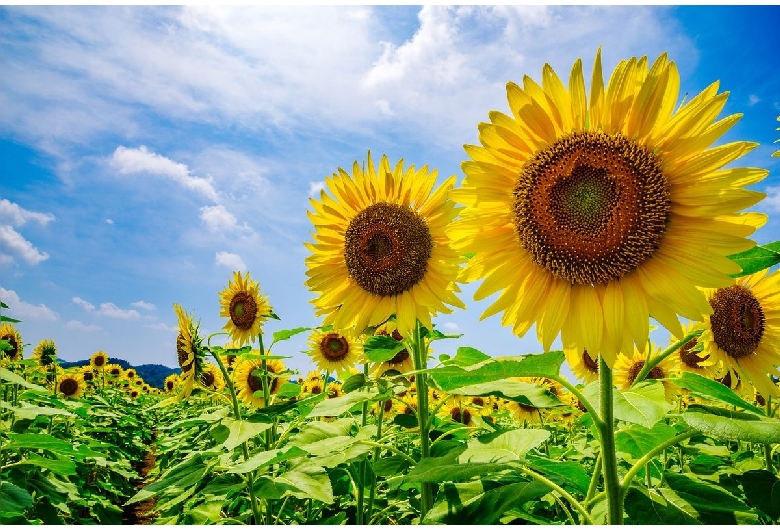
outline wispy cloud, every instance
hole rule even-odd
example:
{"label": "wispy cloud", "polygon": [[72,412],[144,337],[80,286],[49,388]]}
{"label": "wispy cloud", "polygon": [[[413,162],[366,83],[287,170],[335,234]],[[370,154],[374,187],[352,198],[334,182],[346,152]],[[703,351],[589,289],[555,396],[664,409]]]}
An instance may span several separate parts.
{"label": "wispy cloud", "polygon": [[174,332],[177,332],[177,329],[175,327],[169,326],[161,322],[157,322],[159,323],[150,324],[146,324],[142,326],[145,328],[159,330]]}
{"label": "wispy cloud", "polygon": [[202,221],[209,230],[213,232],[230,232],[239,231],[250,232],[251,228],[245,223],[242,225],[238,225],[236,217],[222,205],[220,204],[213,206],[205,206],[200,209],[200,217]]}
{"label": "wispy cloud", "polygon": [[[135,320],[141,318],[141,314],[134,309],[121,309],[116,304],[109,302],[101,303],[98,308],[89,302],[79,297],[72,297],[71,302],[81,307],[88,312],[100,316],[111,318],[126,320]],[[148,305],[154,308],[154,305],[142,302],[136,302],[130,305],[146,308],[145,306]],[[142,307],[137,304],[144,304]]]}
{"label": "wispy cloud", "polygon": [[166,157],[150,151],[144,145],[137,148],[128,148],[120,145],[114,152],[110,160],[111,166],[123,175],[143,173],[161,176],[169,178],[181,185],[213,201],[218,203],[218,195],[213,186],[212,179],[193,176],[186,165],[172,160]]}
{"label": "wispy cloud", "polygon": [[85,324],[77,320],[69,320],[64,326],[66,329],[88,333],[94,333],[99,331],[102,329],[100,326],[93,324]]}
{"label": "wispy cloud", "polygon": [[216,253],[215,259],[217,265],[221,265],[229,268],[235,270],[245,271],[247,268],[243,259],[237,254],[224,251],[220,251]]}
{"label": "wispy cloud", "polygon": [[50,213],[37,212],[25,209],[17,204],[13,203],[6,199],[0,199],[0,222],[18,227],[23,225],[28,221],[34,221],[45,227],[51,221],[55,220],[55,216]]}
{"label": "wispy cloud", "polygon": [[154,304],[143,301],[137,301],[130,304],[130,305],[146,311],[152,311],[156,309],[156,307]]}
{"label": "wispy cloud", "polygon": [[44,304],[35,305],[21,300],[18,295],[14,290],[6,290],[0,286],[0,299],[9,306],[8,311],[12,317],[22,320],[33,320],[56,321],[59,319],[59,315]]}
{"label": "wispy cloud", "polygon": [[27,264],[35,265],[48,259],[49,255],[45,252],[40,251],[12,227],[8,225],[4,226],[0,225],[0,253],[0,257],[4,263],[12,263],[14,255],[29,263]]}
{"label": "wispy cloud", "polygon": [[71,299],[72,303],[73,303],[81,307],[87,311],[90,312],[94,310],[95,306],[94,305],[79,297],[74,297]]}
{"label": "wispy cloud", "polygon": [[771,213],[780,213],[780,186],[768,186],[766,189],[767,197],[761,202],[761,206]]}
{"label": "wispy cloud", "polygon": [[319,194],[324,188],[324,182],[320,181],[318,182],[309,182],[309,196],[318,198]]}

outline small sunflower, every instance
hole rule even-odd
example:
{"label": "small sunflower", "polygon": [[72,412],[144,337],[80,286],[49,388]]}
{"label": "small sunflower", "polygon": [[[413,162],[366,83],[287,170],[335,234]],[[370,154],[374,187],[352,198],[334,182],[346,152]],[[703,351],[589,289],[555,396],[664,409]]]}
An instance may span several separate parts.
{"label": "small sunflower", "polygon": [[68,399],[72,398],[75,399],[79,398],[83,393],[86,387],[86,384],[82,375],[78,373],[65,373],[64,375],[60,376],[57,382],[57,393],[62,395]]}
{"label": "small sunflower", "polygon": [[131,382],[135,380],[137,376],[137,371],[133,368],[128,368],[124,373],[124,377],[127,381]]}
{"label": "small sunflower", "polygon": [[309,337],[309,347],[308,354],[319,368],[329,373],[337,371],[347,370],[361,360],[363,355],[363,343],[350,331],[343,332],[334,330],[326,331],[315,329]]}
{"label": "small sunflower", "polygon": [[473,427],[476,426],[475,418],[480,415],[476,408],[469,406],[468,398],[461,396],[452,396],[445,402],[443,406],[439,408],[438,415],[453,422]]}
{"label": "small sunflower", "polygon": [[342,387],[342,383],[335,381],[333,381],[328,384],[326,391],[327,393],[327,398],[330,399],[340,397],[344,395]]}
{"label": "small sunflower", "polygon": [[568,363],[574,376],[584,381],[586,384],[595,381],[599,379],[599,369],[598,356],[592,357],[586,349],[579,349],[575,347],[566,347],[564,351]]}
{"label": "small sunflower", "polygon": [[416,416],[418,408],[418,404],[416,396],[415,396],[410,393],[408,393],[396,401],[395,410],[394,409],[395,415],[403,415],[403,414]]}
{"label": "small sunflower", "polygon": [[322,380],[316,378],[311,380],[307,379],[302,385],[301,392],[303,394],[308,394],[317,395],[322,393],[325,386]]}
{"label": "small sunflower", "polygon": [[718,83],[713,83],[701,93],[677,107],[680,79],[676,65],[663,53],[651,66],[645,57],[621,61],[604,87],[600,51],[596,54],[589,99],[586,92],[581,60],[575,61],[567,88],[550,66],[544,65],[541,85],[526,76],[522,87],[511,82],[506,85],[511,115],[491,111],[490,122],[479,125],[480,146],[465,146],[470,159],[461,165],[466,176],[460,189],[453,191],[452,199],[466,206],[449,228],[455,250],[474,254],[459,280],[485,279],[474,294],[476,300],[501,292],[480,318],[503,312],[502,323],[522,337],[533,325],[546,352],[559,334],[564,347],[602,357],[611,368],[619,352],[646,351],[651,316],[677,337],[682,337],[679,316],[695,321],[712,312],[698,287],[715,288],[730,286],[741,267],[726,257],[755,246],[747,237],[766,222],[765,214],[738,212],[759,202],[766,194],[743,188],[766,178],[767,170],[750,168],[723,168],[758,146],[744,140],[710,148],[741,116],[735,115],[715,120],[726,104],[727,93],[718,94]]}
{"label": "small sunflower", "polygon": [[109,358],[105,351],[99,350],[94,353],[90,358],[90,365],[94,368],[101,371],[107,366],[109,362]]}
{"label": "small sunflower", "polygon": [[[637,376],[644,366],[646,361],[646,355],[635,350],[631,358],[621,353],[618,357],[613,368],[614,379],[614,383],[623,390],[628,390],[634,383]],[[666,379],[680,372],[679,359],[674,355],[670,355],[651,369],[645,380],[656,379]],[[678,393],[678,388],[671,381],[662,381],[667,401],[672,401]],[[653,348],[651,359],[661,354],[660,347]]]}
{"label": "small sunflower", "polygon": [[[698,374],[709,379],[713,379],[718,372],[719,364],[712,356],[696,348],[699,343],[699,339],[695,337],[679,348],[675,354],[679,360],[680,371]],[[684,324],[682,333],[686,334],[691,331],[694,327],[699,327],[701,324]],[[673,338],[670,342],[676,342]]]}
{"label": "small sunflower", "polygon": [[704,292],[713,310],[712,314],[705,320],[705,330],[699,339],[703,344],[703,352],[710,355],[712,360],[721,363],[723,371],[738,376],[731,380],[746,379],[764,395],[780,395],[770,376],[780,376],[780,294],[780,273],[768,274],[766,270],[738,279],[735,285]]}
{"label": "small sunflower", "polygon": [[93,368],[90,364],[85,366],[81,367],[81,374],[84,380],[88,384],[92,384],[95,380],[95,373]]}
{"label": "small sunflower", "polygon": [[220,369],[214,363],[205,363],[201,374],[200,375],[199,382],[201,386],[209,390],[218,392],[225,388],[226,384]]}
{"label": "small sunflower", "polygon": [[180,304],[174,304],[174,308],[178,318],[178,335],[176,341],[176,346],[179,365],[182,371],[180,377],[182,384],[182,392],[176,397],[180,400],[189,397],[193,389],[196,378],[203,372],[204,354],[201,348],[201,340],[198,336],[198,330],[199,324],[194,323],[193,316],[187,313]]}
{"label": "small sunflower", "polygon": [[105,374],[110,376],[114,378],[119,378],[124,374],[124,370],[119,364],[110,363],[105,366]]}
{"label": "small sunflower", "polygon": [[388,419],[395,415],[395,408],[394,404],[393,399],[387,399],[387,400],[375,402],[372,406],[371,411],[372,416],[378,416],[381,406],[383,409],[382,414],[384,419]]}
{"label": "small sunflower", "polygon": [[0,326],[0,340],[4,340],[8,342],[10,349],[0,351],[0,358],[5,358],[11,361],[23,360],[23,349],[24,347],[20,333],[13,324],[3,322]]}
{"label": "small sunflower", "polygon": [[[387,361],[375,365],[372,369],[373,377],[380,377],[386,372],[392,370],[396,371],[402,374],[415,370],[413,358],[408,350],[405,348],[398,352],[395,356]],[[398,329],[395,322],[389,321],[380,326],[374,331],[374,335],[390,336],[398,342],[401,342],[405,339]]]}
{"label": "small sunflower", "polygon": [[[237,393],[237,398],[249,405],[258,408],[266,406],[264,399],[263,392],[264,387],[262,369],[262,359],[247,359],[238,363],[233,373],[233,379]],[[266,361],[266,368],[270,379],[269,388],[269,395],[275,395],[282,383],[281,375],[285,372],[286,368],[283,361],[276,359]]]}
{"label": "small sunflower", "polygon": [[333,196],[323,190],[319,200],[310,199],[315,212],[308,214],[315,228],[314,243],[305,243],[312,254],[306,258],[308,280],[304,283],[318,295],[312,300],[318,316],[325,315],[324,322],[340,329],[354,328],[360,334],[367,327],[380,324],[395,314],[402,333],[412,332],[418,319],[427,329],[432,329],[431,315],[453,311],[447,306],[466,308],[454,293],[459,291],[455,283],[461,262],[460,254],[451,249],[445,226],[457,216],[457,210],[448,196],[457,178],[453,175],[434,191],[438,171],[428,172],[427,165],[419,170],[412,166],[404,169],[403,159],[392,168],[385,155],[376,168],[369,151],[366,166],[353,163],[352,176],[342,169],[325,180],[325,187]]}
{"label": "small sunflower", "polygon": [[166,392],[172,392],[180,382],[180,378],[177,374],[173,373],[166,377],[164,383],[164,388]]}
{"label": "small sunflower", "polygon": [[223,329],[229,333],[232,341],[241,346],[255,340],[262,332],[262,327],[272,310],[265,295],[261,293],[259,283],[251,279],[248,271],[245,277],[239,272],[234,272],[233,280],[230,280],[227,287],[219,293],[221,308],[220,316],[229,318]]}
{"label": "small sunflower", "polygon": [[140,395],[140,390],[133,388],[129,393],[130,398],[134,400],[138,398]]}
{"label": "small sunflower", "polygon": [[33,358],[37,360],[40,366],[48,366],[54,363],[57,358],[57,350],[55,342],[50,339],[43,339],[38,344],[33,351]]}

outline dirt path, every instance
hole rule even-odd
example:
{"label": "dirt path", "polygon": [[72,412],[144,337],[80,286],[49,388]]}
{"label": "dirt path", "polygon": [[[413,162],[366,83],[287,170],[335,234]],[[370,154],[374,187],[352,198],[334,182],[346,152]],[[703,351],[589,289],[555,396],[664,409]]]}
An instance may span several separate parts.
{"label": "dirt path", "polygon": [[[152,498],[141,502],[135,503],[129,506],[125,506],[122,521],[122,525],[148,525],[152,524],[156,514],[152,512],[155,506],[156,499]],[[140,477],[134,484],[140,491],[146,484],[146,478],[152,470],[156,462],[156,457],[151,447],[145,454],[141,462],[133,465]]]}

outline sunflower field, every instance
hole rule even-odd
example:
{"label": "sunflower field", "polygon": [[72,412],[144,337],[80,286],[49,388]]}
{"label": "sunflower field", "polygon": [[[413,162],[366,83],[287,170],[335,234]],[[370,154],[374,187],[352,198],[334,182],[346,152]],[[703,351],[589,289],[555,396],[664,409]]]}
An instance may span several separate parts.
{"label": "sunflower field", "polygon": [[[766,195],[746,188],[765,179],[768,170],[732,164],[758,145],[745,141],[716,143],[741,116],[719,117],[728,97],[715,82],[695,96],[680,99],[680,75],[665,53],[651,63],[644,57],[621,61],[605,83],[598,51],[587,91],[581,61],[574,63],[567,85],[546,65],[540,82],[507,83],[509,114],[491,110],[488,122],[478,124],[480,145],[467,145],[461,186],[454,175],[438,184],[438,171],[371,156],[326,178],[320,197],[311,201],[312,241],[306,243],[306,281],[320,325],[264,333],[267,322],[280,319],[251,273],[235,272],[219,295],[225,331],[202,337],[196,313],[174,302],[178,333],[175,344],[180,371],[157,390],[98,350],[84,368],[62,369],[57,361],[55,340],[43,340],[25,358],[22,322],[0,314],[0,524],[777,524],[780,520],[780,279],[780,241],[759,246],[749,238],[768,218],[752,210]],[[476,345],[458,345],[455,355],[436,353],[437,341],[463,341],[436,329],[433,317],[466,308],[459,285],[480,280],[474,298],[495,297],[482,319],[496,315],[520,337],[535,329],[541,348],[523,355],[491,358]],[[305,333],[312,367],[306,375],[290,371],[276,344]],[[649,336],[656,323],[670,332],[670,342],[656,345]],[[219,334],[230,338],[223,347],[210,344]]]}

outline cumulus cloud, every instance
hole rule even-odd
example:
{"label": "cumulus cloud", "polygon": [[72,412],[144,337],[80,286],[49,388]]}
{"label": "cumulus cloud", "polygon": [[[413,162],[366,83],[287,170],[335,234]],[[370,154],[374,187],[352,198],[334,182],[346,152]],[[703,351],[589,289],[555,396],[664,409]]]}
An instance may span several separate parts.
{"label": "cumulus cloud", "polygon": [[21,300],[18,295],[14,290],[6,290],[0,286],[0,299],[9,307],[8,311],[12,317],[22,320],[35,320],[56,321],[59,319],[59,315],[44,304],[35,305]]}
{"label": "cumulus cloud", "polygon": [[237,254],[231,253],[225,251],[221,251],[216,253],[216,264],[225,266],[233,270],[245,271],[247,267],[243,259]]}
{"label": "cumulus cloud", "polygon": [[88,333],[93,333],[101,330],[102,328],[100,326],[93,324],[85,324],[77,320],[70,320],[63,326],[67,329]]}
{"label": "cumulus cloud", "polygon": [[45,227],[51,221],[55,220],[55,216],[50,213],[37,212],[25,209],[16,204],[11,202],[6,199],[0,199],[0,222],[9,224],[18,227],[23,225],[28,221],[34,221]]}
{"label": "cumulus cloud", "polygon": [[172,160],[166,157],[150,151],[144,145],[137,148],[129,148],[120,146],[115,149],[110,161],[111,166],[123,175],[144,173],[166,177],[191,190],[213,201],[218,203],[218,196],[211,179],[193,176],[186,165]]}
{"label": "cumulus cloud", "polygon": [[148,311],[152,311],[156,309],[156,307],[154,304],[143,301],[137,301],[130,304],[131,306],[136,307],[140,309]]}
{"label": "cumulus cloud", "polygon": [[442,329],[449,333],[457,333],[461,331],[460,328],[457,323],[451,322],[445,322],[440,325]]}
{"label": "cumulus cloud", "polygon": [[112,219],[108,218],[105,221],[107,224],[112,225],[114,224],[114,221]]}
{"label": "cumulus cloud", "polygon": [[[0,260],[4,263],[9,263],[13,262],[13,258],[12,254],[27,262],[28,264],[35,265],[48,259],[49,255],[45,252],[39,251],[32,243],[27,240],[10,225],[0,226]],[[6,254],[7,250],[10,254]]]}
{"label": "cumulus cloud", "polygon": [[[121,309],[116,304],[108,302],[103,303],[97,308],[89,302],[79,297],[73,297],[71,301],[75,304],[80,306],[88,312],[107,317],[126,320],[133,320],[141,318],[140,313],[134,309]],[[154,309],[154,305],[141,301],[130,304],[145,309],[151,308]]]}
{"label": "cumulus cloud", "polygon": [[214,232],[251,231],[251,228],[245,223],[242,225],[238,225],[236,217],[221,204],[213,206],[205,206],[200,209],[200,217],[202,221],[210,231]]}
{"label": "cumulus cloud", "polygon": [[96,307],[94,305],[79,297],[73,297],[71,301],[75,304],[78,305],[84,309],[89,312],[93,311]]}
{"label": "cumulus cloud", "polygon": [[761,206],[769,212],[774,213],[780,213],[780,186],[770,186],[766,188],[767,197],[761,202]]}
{"label": "cumulus cloud", "polygon": [[324,188],[324,182],[309,182],[309,196],[314,197],[319,197],[320,193]]}

